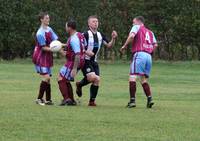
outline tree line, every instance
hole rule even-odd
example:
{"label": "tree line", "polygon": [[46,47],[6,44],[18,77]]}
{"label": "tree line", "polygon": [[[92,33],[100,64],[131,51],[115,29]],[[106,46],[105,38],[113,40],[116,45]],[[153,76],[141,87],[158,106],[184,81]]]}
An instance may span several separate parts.
{"label": "tree line", "polygon": [[[50,25],[58,35],[60,40],[64,42],[68,39],[65,30],[65,24],[68,19],[72,18],[76,20],[78,24],[78,30],[83,32],[87,30],[87,18],[91,15],[98,15],[100,24],[99,30],[103,32],[109,38],[110,38],[112,30],[116,30],[119,35],[115,45],[112,49],[102,48],[100,54],[100,58],[106,60],[115,60],[123,57],[122,56],[119,51],[119,49],[125,41],[128,34],[132,26],[132,19],[136,16],[140,15],[144,16],[146,20],[145,25],[151,29],[155,33],[159,46],[154,53],[154,59],[173,60],[200,60],[200,9],[200,0],[122,0],[48,0],[0,0],[0,53],[0,58],[8,60],[16,58],[26,58],[31,57],[35,42],[35,34],[40,25],[37,16],[40,11],[48,11],[50,15],[51,19]],[[129,59],[131,55],[129,50],[127,50],[125,58]]]}

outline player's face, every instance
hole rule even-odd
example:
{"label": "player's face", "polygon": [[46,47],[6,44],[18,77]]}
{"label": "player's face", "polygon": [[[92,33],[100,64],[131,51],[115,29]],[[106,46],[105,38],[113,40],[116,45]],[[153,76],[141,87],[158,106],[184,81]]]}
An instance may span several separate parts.
{"label": "player's face", "polygon": [[66,24],[66,32],[69,33],[70,29],[67,25],[67,22]]}
{"label": "player's face", "polygon": [[88,22],[89,27],[96,30],[98,27],[98,23],[99,25],[98,20],[97,18],[90,18]]}
{"label": "player's face", "polygon": [[49,25],[50,19],[49,15],[45,15],[43,19],[41,19],[42,24],[46,25],[47,27]]}
{"label": "player's face", "polygon": [[71,31],[72,33],[72,28],[67,26],[67,22],[66,24],[66,31],[70,36]]}

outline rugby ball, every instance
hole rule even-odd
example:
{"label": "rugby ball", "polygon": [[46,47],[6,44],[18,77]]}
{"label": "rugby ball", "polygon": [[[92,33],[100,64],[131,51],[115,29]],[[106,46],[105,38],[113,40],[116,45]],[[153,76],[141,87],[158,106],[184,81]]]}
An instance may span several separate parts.
{"label": "rugby ball", "polygon": [[62,47],[62,43],[60,41],[56,40],[52,41],[50,44],[50,48],[52,52],[58,52]]}

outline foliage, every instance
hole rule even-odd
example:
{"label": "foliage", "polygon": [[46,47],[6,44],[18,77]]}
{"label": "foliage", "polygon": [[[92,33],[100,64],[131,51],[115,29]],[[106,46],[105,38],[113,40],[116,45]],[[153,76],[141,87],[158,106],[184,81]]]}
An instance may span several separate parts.
{"label": "foliage", "polygon": [[[161,1],[157,0],[151,0],[147,1],[143,0],[92,0],[94,1],[86,0],[61,0],[57,1],[53,0],[14,0],[16,1],[8,0],[0,0],[1,3],[0,8],[0,24],[1,22],[0,30],[0,57],[4,59],[12,59],[16,57],[25,58],[31,56],[34,45],[34,37],[39,25],[37,14],[41,11],[48,11],[51,17],[51,25],[59,36],[61,41],[66,42],[65,24],[68,19],[71,18],[75,19],[78,23],[78,27],[79,31],[83,31],[87,30],[87,19],[89,15],[93,15],[95,14],[99,16],[100,24],[100,30],[106,34],[109,39],[112,30],[118,31],[119,36],[115,46],[113,49],[102,48],[100,54],[100,58],[106,60],[119,58],[123,57],[119,54],[119,49],[125,41],[132,25],[132,18],[138,15],[143,15],[146,20],[146,26],[153,30],[159,42],[159,47],[155,52],[154,56],[156,59],[173,60],[183,60],[200,59],[200,38],[199,34],[200,30],[200,12],[199,10],[200,4],[199,0],[165,0]],[[127,50],[126,57],[130,58],[130,50]]]}

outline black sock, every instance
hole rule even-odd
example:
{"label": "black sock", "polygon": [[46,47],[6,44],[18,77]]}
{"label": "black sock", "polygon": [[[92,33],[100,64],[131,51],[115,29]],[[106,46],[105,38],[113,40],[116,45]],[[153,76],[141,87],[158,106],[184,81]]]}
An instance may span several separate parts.
{"label": "black sock", "polygon": [[98,91],[99,86],[96,86],[92,84],[90,88],[90,102],[94,102],[96,98]]}
{"label": "black sock", "polygon": [[82,87],[90,83],[87,79],[87,77],[84,77],[79,83],[80,86]]}

